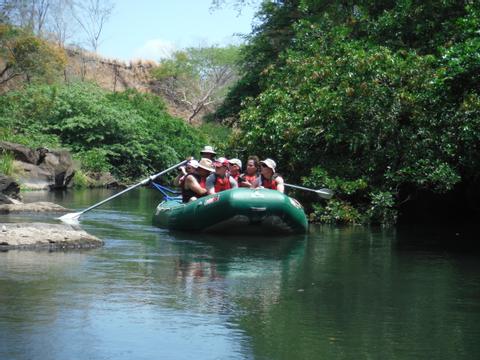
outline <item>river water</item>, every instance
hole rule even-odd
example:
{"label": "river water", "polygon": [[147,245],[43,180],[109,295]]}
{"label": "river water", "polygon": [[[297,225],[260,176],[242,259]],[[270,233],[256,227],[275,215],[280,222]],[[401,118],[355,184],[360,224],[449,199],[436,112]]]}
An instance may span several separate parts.
{"label": "river water", "polygon": [[[104,248],[79,251],[11,251],[0,253],[0,359],[356,359],[480,359],[480,257],[478,253],[446,248],[443,244],[456,241],[457,233],[413,229],[406,231],[343,227],[312,226],[308,235],[282,238],[246,238],[173,233],[151,226],[151,215],[160,198],[153,190],[141,189],[129,193],[81,216],[81,227],[106,241]],[[84,208],[112,194],[107,190],[54,193],[35,192],[25,194],[28,201],[49,200],[74,209]],[[27,221],[33,219],[23,216],[2,216],[0,222]],[[35,220],[55,222],[50,216],[34,217]]]}

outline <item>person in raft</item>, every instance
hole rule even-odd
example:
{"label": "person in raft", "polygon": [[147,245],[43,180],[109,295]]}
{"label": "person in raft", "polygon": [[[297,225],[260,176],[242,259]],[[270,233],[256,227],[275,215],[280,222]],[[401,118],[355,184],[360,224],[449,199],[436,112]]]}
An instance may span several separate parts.
{"label": "person in raft", "polygon": [[274,160],[268,158],[260,162],[260,166],[261,168],[260,175],[255,181],[252,185],[252,188],[258,188],[262,187],[263,188],[277,190],[284,194],[284,181],[282,177],[275,172],[276,164]]}
{"label": "person in raft", "polygon": [[245,173],[241,174],[239,180],[240,178],[239,185],[241,187],[252,187],[252,185],[256,180],[258,176],[259,160],[258,156],[252,155],[254,156],[249,156],[247,161]]}
{"label": "person in raft", "polygon": [[242,167],[242,163],[240,159],[236,158],[233,158],[228,160],[229,165],[228,169],[230,173],[230,177],[231,175],[239,184],[239,180]]}
{"label": "person in raft", "polygon": [[238,183],[233,177],[229,175],[228,170],[228,160],[224,158],[220,158],[214,162],[215,170],[213,174],[209,175],[206,181],[206,187],[209,194],[214,194],[229,189],[238,187]]}
{"label": "person in raft", "polygon": [[195,175],[199,164],[197,160],[191,158],[187,163],[186,166],[182,166],[178,167],[179,174],[177,176],[174,181],[175,186],[181,186],[184,180],[186,175],[191,174]]}
{"label": "person in raft", "polygon": [[215,157],[216,153],[213,148],[212,146],[207,146],[209,145],[205,146],[204,147],[200,152],[202,158],[205,158],[215,161]]}
{"label": "person in raft", "polygon": [[184,176],[183,181],[180,182],[180,185],[182,193],[182,201],[186,203],[190,201],[196,200],[200,197],[207,195],[206,182],[207,177],[215,170],[212,166],[212,161],[206,158],[202,158],[198,163],[195,173],[188,173]]}

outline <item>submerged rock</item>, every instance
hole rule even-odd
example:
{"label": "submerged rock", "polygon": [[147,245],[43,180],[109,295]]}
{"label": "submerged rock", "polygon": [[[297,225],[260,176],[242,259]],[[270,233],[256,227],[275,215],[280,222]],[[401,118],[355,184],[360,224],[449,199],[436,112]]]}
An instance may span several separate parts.
{"label": "submerged rock", "polygon": [[54,212],[65,213],[70,211],[70,210],[59,205],[54,203],[48,202],[35,202],[31,203],[20,203],[4,204],[0,205],[0,214],[18,213],[25,212]]}
{"label": "submerged rock", "polygon": [[0,249],[13,249],[20,248],[24,249],[41,248],[55,249],[70,248],[91,248],[103,246],[103,241],[81,229],[70,225],[64,224],[34,223],[17,223],[15,224],[3,224],[0,229]]}

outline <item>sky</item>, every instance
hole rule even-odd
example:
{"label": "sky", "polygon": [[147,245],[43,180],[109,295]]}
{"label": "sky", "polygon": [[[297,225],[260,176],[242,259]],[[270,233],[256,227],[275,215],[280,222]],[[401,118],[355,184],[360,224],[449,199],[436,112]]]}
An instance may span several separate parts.
{"label": "sky", "polygon": [[224,5],[221,9],[211,10],[211,0],[113,0],[114,6],[113,12],[105,26],[98,51],[102,56],[127,61],[137,59],[153,60],[157,61],[168,56],[172,51],[191,46],[225,45],[242,42],[240,37],[234,34],[246,34],[250,33],[254,16],[257,6],[247,5],[241,9],[241,13],[231,4]]}

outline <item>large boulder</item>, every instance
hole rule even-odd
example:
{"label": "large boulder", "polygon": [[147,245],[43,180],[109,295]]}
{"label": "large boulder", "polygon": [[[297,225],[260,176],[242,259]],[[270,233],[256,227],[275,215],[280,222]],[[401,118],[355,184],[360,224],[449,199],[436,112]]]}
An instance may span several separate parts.
{"label": "large boulder", "polygon": [[0,141],[0,148],[4,151],[12,153],[15,159],[19,161],[37,165],[40,159],[40,156],[38,152],[30,148],[23,145],[17,144],[12,143],[4,141]]}
{"label": "large boulder", "polygon": [[46,148],[39,148],[34,150],[22,145],[10,143],[4,141],[0,143],[0,150],[11,152],[15,158],[14,165],[19,171],[19,178],[20,182],[30,189],[63,189],[71,185],[71,181],[75,173],[75,167],[71,156],[69,152],[65,150],[49,150]]}
{"label": "large boulder", "polygon": [[43,162],[38,166],[42,169],[49,172],[53,177],[53,183],[49,185],[51,189],[60,189],[65,188],[69,186],[73,177],[75,173],[75,169],[71,155],[68,151],[64,150],[58,150],[54,151],[50,151],[46,153]]}

